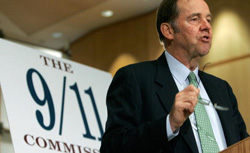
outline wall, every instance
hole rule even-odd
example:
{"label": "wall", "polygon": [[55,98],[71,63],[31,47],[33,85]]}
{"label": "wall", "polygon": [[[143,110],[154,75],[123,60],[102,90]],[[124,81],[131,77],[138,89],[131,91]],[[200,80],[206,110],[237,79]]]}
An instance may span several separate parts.
{"label": "wall", "polygon": [[[207,0],[213,15],[213,20],[212,24],[214,33],[213,45],[210,54],[205,57],[201,62],[201,66],[208,62],[212,63],[204,70],[222,78],[229,82],[234,91],[239,103],[239,108],[247,125],[248,131],[250,131],[250,119],[248,112],[250,109],[250,41],[250,8],[249,10],[250,0],[235,1],[237,0]],[[71,59],[76,61],[114,74],[118,68],[124,65],[140,61],[155,59],[162,53],[163,49],[159,42],[155,26],[155,11],[146,15],[122,22],[96,30],[81,38],[71,45],[72,56]]]}
{"label": "wall", "polygon": [[81,63],[101,69],[107,71],[114,73],[121,66],[140,61],[154,59],[160,55],[163,51],[162,47],[159,43],[158,36],[156,32],[155,25],[155,17],[156,11],[152,12],[152,13],[130,20],[118,23],[92,32],[88,35],[80,39],[72,44],[71,48],[72,55],[71,59]]}

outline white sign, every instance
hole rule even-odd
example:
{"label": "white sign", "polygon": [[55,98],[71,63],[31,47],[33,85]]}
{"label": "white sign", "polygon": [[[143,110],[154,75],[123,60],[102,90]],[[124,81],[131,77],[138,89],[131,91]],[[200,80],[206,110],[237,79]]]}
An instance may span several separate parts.
{"label": "white sign", "polygon": [[107,115],[105,102],[107,90],[112,78],[111,74],[86,66],[68,60],[56,58],[32,49],[3,40],[0,40],[0,81],[7,112],[15,153],[99,153],[102,135],[104,131],[104,127]]}

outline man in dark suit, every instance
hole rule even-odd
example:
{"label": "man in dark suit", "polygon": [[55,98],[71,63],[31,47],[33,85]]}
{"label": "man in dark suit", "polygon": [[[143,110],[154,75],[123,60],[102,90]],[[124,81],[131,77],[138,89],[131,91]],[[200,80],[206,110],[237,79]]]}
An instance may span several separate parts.
{"label": "man in dark suit", "polygon": [[[233,93],[231,88],[227,82],[204,72],[198,71],[198,63],[201,57],[205,56],[210,50],[212,38],[211,15],[209,8],[204,0],[163,0],[158,10],[157,17],[157,29],[161,40],[166,50],[157,60],[133,64],[120,69],[116,74],[110,86],[107,96],[108,117],[100,151],[103,153],[161,153],[165,152],[186,153],[218,152],[243,139],[248,137],[245,124],[237,107],[237,101]],[[204,108],[201,112],[206,114],[201,120],[206,120],[205,125],[209,125],[211,133],[206,132],[202,135],[203,131],[208,130],[200,122],[198,110],[198,106]],[[193,74],[195,83],[192,83],[191,74]]]}

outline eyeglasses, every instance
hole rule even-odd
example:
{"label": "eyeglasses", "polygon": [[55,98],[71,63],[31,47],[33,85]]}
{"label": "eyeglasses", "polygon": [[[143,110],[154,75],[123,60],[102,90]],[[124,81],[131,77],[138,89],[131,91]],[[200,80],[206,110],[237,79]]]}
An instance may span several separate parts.
{"label": "eyeglasses", "polygon": [[[227,107],[217,105],[217,103],[214,103],[213,106],[215,109],[222,111],[227,111],[230,109]],[[203,98],[200,98],[199,96],[198,101],[198,102],[204,105],[210,105],[210,103],[213,103],[211,101]]]}
{"label": "eyeglasses", "polygon": [[[204,105],[210,105],[210,103],[213,103],[211,101],[200,97],[198,98],[198,102]],[[227,111],[230,109],[227,107],[217,105],[217,103],[214,103],[213,106],[215,109],[223,111]],[[203,67],[203,69],[202,69],[200,77],[202,77],[202,76],[207,65],[211,63],[206,63]],[[198,84],[198,88],[201,81],[201,79],[199,79]]]}

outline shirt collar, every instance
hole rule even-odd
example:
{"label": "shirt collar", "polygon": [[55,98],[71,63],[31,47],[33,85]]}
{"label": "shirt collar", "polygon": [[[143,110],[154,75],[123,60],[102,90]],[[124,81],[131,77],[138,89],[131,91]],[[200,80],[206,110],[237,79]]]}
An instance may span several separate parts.
{"label": "shirt collar", "polygon": [[[180,84],[184,84],[188,76],[191,71],[184,65],[175,58],[169,53],[166,51],[165,50],[165,54],[167,62],[169,66],[171,72],[173,76]],[[194,71],[193,71],[196,76],[197,80],[199,80],[198,71],[198,65]]]}

